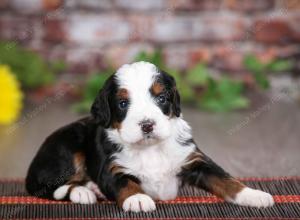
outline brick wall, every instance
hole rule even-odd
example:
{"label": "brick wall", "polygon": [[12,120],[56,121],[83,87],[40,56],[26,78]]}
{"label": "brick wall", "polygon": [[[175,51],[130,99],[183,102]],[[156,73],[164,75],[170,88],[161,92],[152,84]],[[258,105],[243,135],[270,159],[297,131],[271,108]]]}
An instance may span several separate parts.
{"label": "brick wall", "polygon": [[163,52],[167,63],[174,67],[184,68],[200,61],[206,61],[211,67],[225,71],[238,72],[243,70],[242,61],[243,54],[250,52],[258,55],[261,59],[266,60],[277,56],[284,57],[299,53],[300,31],[300,0],[168,0],[49,0],[0,0],[0,38],[10,40],[40,52],[43,56],[49,59],[64,59],[69,65],[69,72],[87,72],[101,67],[110,62],[116,66],[130,61],[139,50],[152,50],[157,47],[163,48]]}

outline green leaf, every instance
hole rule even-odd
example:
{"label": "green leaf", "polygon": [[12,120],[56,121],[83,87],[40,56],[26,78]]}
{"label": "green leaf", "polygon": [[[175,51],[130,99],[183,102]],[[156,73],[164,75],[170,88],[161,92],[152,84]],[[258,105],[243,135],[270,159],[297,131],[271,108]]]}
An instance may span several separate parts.
{"label": "green leaf", "polygon": [[158,68],[162,69],[166,67],[165,63],[164,65],[163,57],[161,49],[157,49],[152,53],[148,53],[144,51],[139,52],[134,59],[134,62],[143,61],[152,63],[158,67]]}
{"label": "green leaf", "polygon": [[178,86],[177,87],[180,94],[181,98],[182,101],[188,103],[188,102],[192,102],[195,98],[195,93],[192,87],[191,87],[183,82],[182,83],[178,83]]}
{"label": "green leaf", "polygon": [[106,81],[110,75],[109,73],[105,72],[101,72],[96,74],[95,74],[90,77],[87,81],[86,86],[84,92],[84,99],[89,100],[94,100],[96,97],[98,93],[100,88],[102,88]]}
{"label": "green leaf", "polygon": [[270,83],[266,75],[262,73],[254,73],[254,76],[255,80],[259,86],[263,89],[268,89],[270,87]]}
{"label": "green leaf", "polygon": [[134,59],[135,62],[142,61],[146,61],[150,60],[149,55],[144,51],[142,51],[138,53]]}
{"label": "green leaf", "polygon": [[5,64],[9,66],[17,77],[23,87],[23,88],[27,88],[31,89],[52,83],[55,79],[54,72],[51,68],[49,64],[42,59],[39,55],[31,51],[23,49],[13,42],[0,42],[0,60],[1,64]]}
{"label": "green leaf", "polygon": [[164,68],[165,64],[164,66],[162,51],[159,49],[157,50],[155,50],[153,54],[150,62],[157,66],[157,67],[161,69]]}
{"label": "green leaf", "polygon": [[199,63],[187,72],[187,81],[193,86],[201,86],[205,85],[210,77],[210,76],[207,69],[205,65],[201,63]]}
{"label": "green leaf", "polygon": [[282,72],[287,71],[292,69],[293,65],[293,63],[291,61],[287,60],[275,60],[271,62],[267,65],[267,70],[271,72]]}
{"label": "green leaf", "polygon": [[84,113],[89,112],[90,109],[92,105],[94,100],[84,100],[80,102],[73,105],[72,107],[72,111],[79,113]]}
{"label": "green leaf", "polygon": [[243,61],[244,64],[246,68],[250,71],[257,72],[261,72],[263,71],[265,67],[263,63],[261,63],[254,55],[248,54],[250,55],[246,55]]}
{"label": "green leaf", "polygon": [[106,81],[114,71],[113,70],[109,68],[102,72],[92,74],[88,79],[84,87],[82,100],[78,103],[72,106],[72,108],[75,112],[82,113],[88,112],[90,109],[92,104],[97,96],[97,95],[99,91],[104,85]]}
{"label": "green leaf", "polygon": [[234,109],[240,109],[248,107],[250,102],[249,101],[246,97],[240,96],[236,96],[235,98],[231,100],[232,101],[228,103],[228,106],[231,108],[228,108],[229,110]]}
{"label": "green leaf", "polygon": [[244,108],[248,106],[249,102],[247,98],[243,96],[243,85],[240,81],[231,80],[227,78],[223,78],[219,80],[210,79],[208,85],[207,89],[202,97],[198,102],[198,106],[207,110],[218,112],[222,112],[231,110]]}
{"label": "green leaf", "polygon": [[61,72],[65,70],[66,70],[67,65],[66,64],[64,61],[54,61],[50,63],[51,69],[54,73]]}

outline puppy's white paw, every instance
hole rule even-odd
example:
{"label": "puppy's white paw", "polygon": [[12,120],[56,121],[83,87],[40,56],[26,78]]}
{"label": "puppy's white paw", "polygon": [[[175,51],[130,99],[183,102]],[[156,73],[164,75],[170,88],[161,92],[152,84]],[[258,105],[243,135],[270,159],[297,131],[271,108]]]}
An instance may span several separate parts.
{"label": "puppy's white paw", "polygon": [[231,200],[233,203],[244,206],[249,206],[261,208],[262,207],[268,207],[274,205],[274,200],[272,196],[268,193],[258,190],[252,189],[248,187],[247,187],[237,194],[234,200]]}
{"label": "puppy's white paw", "polygon": [[105,196],[101,191],[97,185],[97,184],[92,181],[89,181],[86,185],[86,187],[92,191],[99,199],[103,199],[107,198]]}
{"label": "puppy's white paw", "polygon": [[61,200],[65,198],[71,185],[64,185],[62,186],[61,186],[55,190],[53,195],[54,199],[59,200]]}
{"label": "puppy's white paw", "polygon": [[78,187],[74,187],[70,193],[70,200],[75,203],[84,204],[93,204],[97,202],[97,200],[96,196],[91,190],[86,187],[80,186],[76,186]]}
{"label": "puppy's white paw", "polygon": [[139,212],[143,211],[144,212],[154,211],[156,208],[155,203],[152,199],[152,198],[145,194],[136,194],[127,198],[123,203],[122,207],[124,211],[128,211]]}

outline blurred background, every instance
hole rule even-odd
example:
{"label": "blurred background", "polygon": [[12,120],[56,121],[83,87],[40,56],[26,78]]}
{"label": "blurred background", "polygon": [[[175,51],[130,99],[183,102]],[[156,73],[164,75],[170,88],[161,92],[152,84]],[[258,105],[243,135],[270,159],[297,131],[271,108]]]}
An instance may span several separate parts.
{"label": "blurred background", "polygon": [[123,64],[141,60],[152,62],[175,77],[182,99],[184,117],[192,126],[195,139],[201,149],[229,172],[236,176],[291,176],[300,174],[300,78],[300,0],[141,0],[0,0],[0,177],[5,178],[25,177],[29,164],[45,138],[56,129],[83,116],[88,114],[91,103],[107,77]]}

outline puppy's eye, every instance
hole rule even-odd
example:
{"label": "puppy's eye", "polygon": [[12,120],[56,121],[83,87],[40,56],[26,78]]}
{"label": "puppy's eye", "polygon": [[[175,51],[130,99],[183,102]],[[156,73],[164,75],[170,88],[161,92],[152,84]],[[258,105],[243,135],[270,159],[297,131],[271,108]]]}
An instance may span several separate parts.
{"label": "puppy's eye", "polygon": [[156,101],[157,99],[157,102],[161,104],[165,104],[167,100],[166,96],[162,94],[158,96],[157,95]]}
{"label": "puppy's eye", "polygon": [[120,100],[119,104],[119,108],[122,109],[126,109],[127,108],[129,103],[128,104],[128,100]]}

